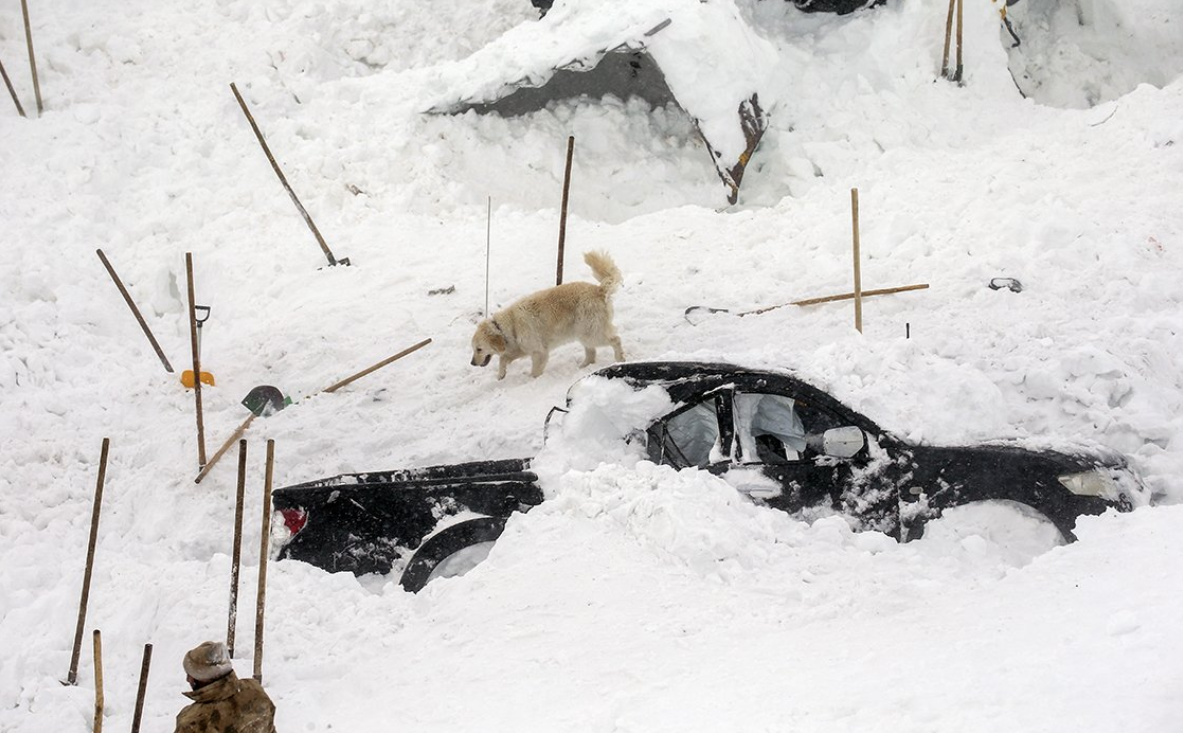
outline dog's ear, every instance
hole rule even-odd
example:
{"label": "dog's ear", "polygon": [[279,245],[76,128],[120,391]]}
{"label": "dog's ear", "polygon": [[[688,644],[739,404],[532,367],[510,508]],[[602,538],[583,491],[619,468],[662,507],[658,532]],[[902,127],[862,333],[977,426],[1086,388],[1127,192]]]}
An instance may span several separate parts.
{"label": "dog's ear", "polygon": [[501,353],[505,352],[507,347],[506,339],[502,333],[490,329],[486,334],[489,344],[496,352]]}

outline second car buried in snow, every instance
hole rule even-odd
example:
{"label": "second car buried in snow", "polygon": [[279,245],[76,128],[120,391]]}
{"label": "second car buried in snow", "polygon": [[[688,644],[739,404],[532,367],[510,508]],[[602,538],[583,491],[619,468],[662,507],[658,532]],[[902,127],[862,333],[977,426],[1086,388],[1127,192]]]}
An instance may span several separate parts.
{"label": "second car buried in snow", "polygon": [[[950,508],[983,501],[1013,501],[1040,513],[1071,541],[1078,516],[1129,510],[1142,501],[1143,488],[1120,456],[1102,451],[1037,451],[1009,443],[948,447],[911,443],[885,430],[825,392],[790,374],[702,362],[642,362],[613,365],[577,382],[568,393],[566,410],[578,413],[583,399],[595,402],[595,410],[608,414],[622,443],[629,442],[655,464],[714,472],[757,501],[798,516],[840,512],[858,529],[880,531],[904,542],[921,537],[926,523]],[[483,558],[514,512],[527,511],[545,498],[529,459],[509,459],[424,468],[348,474],[282,488],[273,492],[280,557],[304,561],[332,572],[398,573],[401,586],[414,593],[435,577],[460,574]],[[635,394],[660,395],[647,410],[636,410]]]}

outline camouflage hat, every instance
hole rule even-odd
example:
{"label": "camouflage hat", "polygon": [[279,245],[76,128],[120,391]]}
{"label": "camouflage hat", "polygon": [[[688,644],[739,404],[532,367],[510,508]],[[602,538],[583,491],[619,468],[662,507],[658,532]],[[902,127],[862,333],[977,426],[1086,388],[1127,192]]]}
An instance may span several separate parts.
{"label": "camouflage hat", "polygon": [[218,679],[232,671],[231,661],[225,643],[208,641],[201,644],[188,652],[183,659],[183,667],[186,673],[194,679],[203,682]]}

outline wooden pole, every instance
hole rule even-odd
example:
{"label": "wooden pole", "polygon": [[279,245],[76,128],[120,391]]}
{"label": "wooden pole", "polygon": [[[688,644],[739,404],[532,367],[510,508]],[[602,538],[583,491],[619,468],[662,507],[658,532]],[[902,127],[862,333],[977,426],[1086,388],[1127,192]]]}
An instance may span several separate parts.
{"label": "wooden pole", "polygon": [[956,65],[953,80],[960,85],[963,77],[962,42],[963,36],[963,0],[956,0],[957,27],[956,32]]}
{"label": "wooden pole", "polygon": [[239,454],[234,528],[230,590],[230,596],[227,638],[227,646],[231,659],[234,655],[241,552],[244,505],[247,450],[247,440],[239,440]]}
{"label": "wooden pole", "polygon": [[111,264],[101,249],[97,249],[96,253],[120,292],[165,368],[168,373],[173,373],[173,369],[136,305]]}
{"label": "wooden pole", "polygon": [[34,49],[33,45],[27,0],[21,0],[22,10],[30,64],[32,79],[33,83],[38,114],[40,116],[43,111],[43,107],[35,59]]}
{"label": "wooden pole", "polygon": [[490,270],[491,246],[491,195],[488,199],[487,222],[486,262],[485,285],[485,300],[484,317],[489,318],[489,292]]}
{"label": "wooden pole", "polygon": [[101,635],[100,630],[96,629],[93,632],[93,643],[95,686],[94,716],[93,733],[101,733],[103,720],[104,702],[102,658]]}
{"label": "wooden pole", "polygon": [[[856,295],[852,292],[818,297],[779,304],[742,312],[735,314],[740,317],[765,313],[777,309],[791,305],[802,306],[808,306],[830,302],[853,299]],[[928,283],[878,289],[862,291],[862,298],[925,289],[929,287]]]}
{"label": "wooden pole", "polygon": [[860,258],[859,211],[858,192],[857,188],[851,188],[852,221],[853,245],[854,300],[855,308],[855,327],[861,334],[862,330],[862,299]]}
{"label": "wooden pole", "polygon": [[335,384],[322,391],[328,393],[333,393],[338,389],[391,363],[431,343],[432,339],[428,338],[402,351]]}
{"label": "wooden pole", "polygon": [[109,438],[104,438],[102,444],[99,470],[92,510],[91,524],[86,563],[81,594],[80,605],[70,665],[66,683],[74,686],[77,682],[77,671],[88,603],[102,502],[102,497],[109,450]]}
{"label": "wooden pole", "polygon": [[1,61],[0,63],[0,73],[20,116],[22,117],[26,117],[25,113],[9,77]]}
{"label": "wooden pole", "polygon": [[152,644],[148,643],[144,648],[140,677],[131,730],[131,733],[139,733],[151,660],[152,650]]}
{"label": "wooden pole", "polygon": [[191,336],[192,368],[193,369],[196,417],[199,459],[199,469],[207,464],[204,434],[200,362],[197,328],[192,257],[191,253],[186,253],[185,257],[189,306],[188,307]]}
{"label": "wooden pole", "polygon": [[568,206],[574,144],[575,140],[573,136],[569,136],[567,147],[565,172],[562,195],[560,225],[558,243],[558,250],[556,280],[556,285],[562,284],[563,276],[563,269],[566,229]]}
{"label": "wooden pole", "polygon": [[213,467],[246,430],[256,416],[252,413],[238,426],[230,437],[218,450],[210,459],[201,470],[195,479],[195,483],[200,483],[205,476],[211,471]]}
{"label": "wooden pole", "polygon": [[262,671],[266,582],[271,514],[271,499],[274,459],[274,440],[269,439],[267,443],[265,480],[261,532],[256,614],[254,663],[253,676],[256,681],[262,683]]}
{"label": "wooden pole", "polygon": [[949,0],[949,6],[947,16],[943,54],[942,57],[941,76],[947,80],[949,77],[949,70],[948,66],[955,8],[957,0]]}
{"label": "wooden pole", "polygon": [[[327,259],[330,266],[338,265],[338,261],[334,256],[309,214],[296,195],[271,152],[245,101],[237,89],[235,84],[231,82],[230,87],[274,171],[312,233]],[[339,261],[343,264],[350,264],[347,258]]]}

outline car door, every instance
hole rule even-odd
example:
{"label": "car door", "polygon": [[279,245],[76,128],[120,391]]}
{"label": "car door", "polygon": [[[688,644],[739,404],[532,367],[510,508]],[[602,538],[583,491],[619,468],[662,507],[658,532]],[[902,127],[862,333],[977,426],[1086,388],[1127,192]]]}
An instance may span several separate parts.
{"label": "car door", "polygon": [[891,461],[872,460],[872,451],[878,448],[873,438],[856,425],[853,417],[799,396],[753,390],[735,390],[730,397],[734,448],[731,473],[758,471],[781,487],[780,494],[760,497],[770,506],[808,517],[836,511],[855,519],[861,528],[875,529],[898,535],[898,493],[884,471]]}

